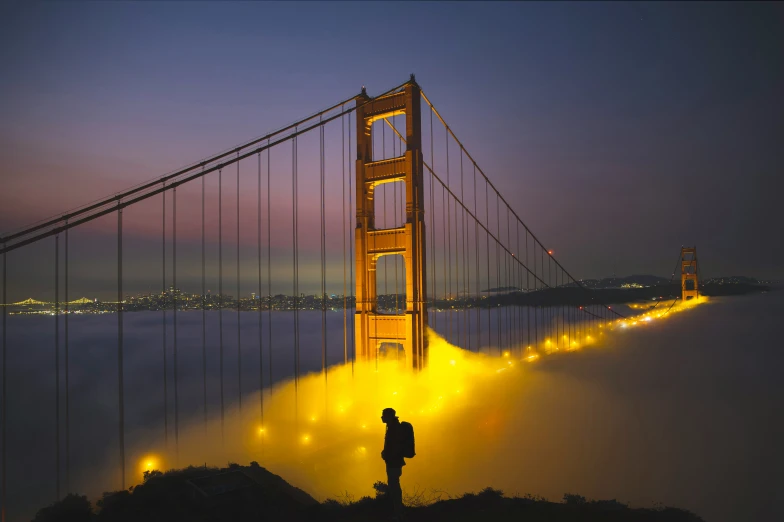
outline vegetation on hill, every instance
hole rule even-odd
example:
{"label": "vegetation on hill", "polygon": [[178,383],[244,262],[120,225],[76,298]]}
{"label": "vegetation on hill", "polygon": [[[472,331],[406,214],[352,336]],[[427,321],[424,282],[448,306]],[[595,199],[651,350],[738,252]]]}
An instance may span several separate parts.
{"label": "vegetation on hill", "polygon": [[[231,464],[226,468],[189,468],[162,473],[158,471],[146,472],[143,483],[124,491],[104,493],[93,506],[85,496],[71,494],[38,512],[33,522],[97,522],[178,521],[287,521],[295,522],[336,521],[357,522],[390,519],[385,483],[375,483],[376,495],[355,500],[351,498],[318,502],[307,494],[253,462],[248,467]],[[588,500],[576,494],[565,494],[562,502],[552,502],[539,497],[505,497],[501,491],[488,488],[478,493],[469,493],[455,499],[439,492],[416,492],[406,498],[407,509],[406,518],[409,522],[424,521],[476,522],[524,520],[534,522],[610,521],[614,522],[701,522],[701,518],[687,511],[670,507],[631,508],[614,500]]]}

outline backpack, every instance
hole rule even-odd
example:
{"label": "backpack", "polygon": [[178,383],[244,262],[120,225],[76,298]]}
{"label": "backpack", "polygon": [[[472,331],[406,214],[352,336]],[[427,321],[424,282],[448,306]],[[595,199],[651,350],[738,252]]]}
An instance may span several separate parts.
{"label": "backpack", "polygon": [[401,425],[402,441],[403,453],[403,457],[408,458],[413,458],[415,455],[415,443],[413,427],[410,423],[404,421],[400,423]]}

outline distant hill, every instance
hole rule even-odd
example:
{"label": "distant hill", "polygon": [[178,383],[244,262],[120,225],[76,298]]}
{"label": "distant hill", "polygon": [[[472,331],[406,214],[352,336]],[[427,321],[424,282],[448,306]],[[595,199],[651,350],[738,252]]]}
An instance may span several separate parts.
{"label": "distant hill", "polygon": [[[105,493],[96,503],[96,510],[84,496],[71,495],[39,511],[33,522],[85,522],[92,521],[131,522],[155,520],[200,522],[215,521],[237,522],[254,521],[319,522],[323,521],[364,522],[390,519],[385,483],[375,483],[376,496],[352,500],[318,502],[307,494],[254,463],[249,466],[231,465],[227,468],[189,468],[161,473],[156,471],[146,474],[144,483],[124,491]],[[512,521],[545,522],[608,521],[623,522],[702,522],[702,518],[685,510],[662,507],[650,509],[631,508],[614,500],[595,501],[573,494],[564,495],[563,502],[551,502],[540,497],[506,498],[501,491],[488,488],[477,494],[470,493],[457,498],[443,499],[444,494],[417,492],[406,497],[406,520],[413,522],[437,521],[464,522]]]}

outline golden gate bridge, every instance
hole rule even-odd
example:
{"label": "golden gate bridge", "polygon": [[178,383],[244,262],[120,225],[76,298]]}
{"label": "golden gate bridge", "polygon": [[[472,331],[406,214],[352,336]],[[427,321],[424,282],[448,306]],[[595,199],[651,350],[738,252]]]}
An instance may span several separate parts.
{"label": "golden gate bridge", "polygon": [[[116,219],[116,301],[117,468],[120,487],[126,488],[126,416],[125,319],[130,301],[123,283],[137,255],[123,247],[124,213],[158,199],[161,213],[161,294],[166,296],[161,310],[161,395],[164,439],[168,448],[170,434],[177,454],[181,435],[180,372],[183,345],[178,325],[185,308],[176,289],[183,280],[182,264],[200,263],[200,274],[188,269],[186,279],[200,283],[197,306],[201,311],[202,414],[205,430],[208,423],[207,351],[218,348],[221,439],[226,437],[225,416],[227,408],[225,354],[227,347],[236,347],[237,406],[242,413],[244,392],[257,391],[259,403],[251,407],[264,427],[265,389],[273,386],[273,333],[294,339],[289,355],[294,388],[296,421],[301,415],[296,397],[302,373],[300,312],[304,310],[304,288],[314,292],[321,317],[321,373],[328,378],[328,338],[342,340],[342,364],[352,366],[358,361],[377,362],[393,355],[411,372],[421,372],[429,364],[429,327],[450,344],[471,352],[481,351],[523,361],[581,346],[624,317],[598,292],[583,286],[536,236],[466,148],[412,76],[410,80],[373,98],[361,92],[292,124],[138,186],[0,237],[3,261],[2,326],[2,518],[9,503],[6,494],[7,429],[9,422],[23,423],[6,415],[8,355],[18,348],[8,343],[9,265],[33,244],[49,243],[53,269],[36,277],[51,280],[53,316],[53,479],[56,498],[72,490],[69,367],[72,334],[69,315],[87,299],[71,300],[73,260],[69,232],[97,220]],[[236,227],[228,244],[224,232],[224,177],[235,177]],[[207,237],[207,181],[217,182],[217,215],[217,237]],[[256,382],[243,382],[242,344],[253,343],[258,349]],[[189,231],[195,230],[200,253],[189,247],[185,262],[177,232],[185,214]],[[217,295],[208,292],[208,243],[217,243]],[[207,342],[209,300],[217,300],[218,346]],[[251,312],[257,314],[257,335],[244,340],[239,315]],[[679,258],[690,285],[696,290],[696,252]],[[342,296],[342,330],[330,331],[327,313]],[[243,252],[242,226],[253,231],[254,254]],[[201,214],[183,213],[183,190],[191,190],[189,201]],[[255,199],[255,207],[239,214],[243,197]],[[284,296],[285,307],[275,308],[273,286]],[[236,265],[228,267],[223,255],[232,249]],[[283,313],[293,316],[293,323],[283,325],[277,317]],[[13,305],[39,305],[45,301],[13,301]],[[243,286],[254,295],[242,302]],[[190,343],[187,356],[199,355]],[[316,215],[313,211],[313,198],[319,202]],[[314,236],[320,237],[316,257]],[[339,289],[331,298],[327,288]],[[167,338],[170,313],[172,330]]]}

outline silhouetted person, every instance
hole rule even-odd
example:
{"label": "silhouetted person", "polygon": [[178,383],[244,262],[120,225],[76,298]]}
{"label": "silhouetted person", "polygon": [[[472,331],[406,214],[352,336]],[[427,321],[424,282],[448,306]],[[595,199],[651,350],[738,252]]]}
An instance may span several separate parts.
{"label": "silhouetted person", "polygon": [[[407,452],[408,438],[407,431],[400,422],[394,409],[387,408],[382,411],[381,419],[387,426],[383,450],[380,455],[385,462],[388,481],[388,493],[391,503],[393,516],[399,520],[403,515],[402,492],[400,481],[402,473],[402,467],[406,465],[404,456],[413,453],[413,449]],[[411,428],[410,444],[413,448],[413,432]]]}

